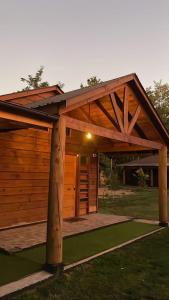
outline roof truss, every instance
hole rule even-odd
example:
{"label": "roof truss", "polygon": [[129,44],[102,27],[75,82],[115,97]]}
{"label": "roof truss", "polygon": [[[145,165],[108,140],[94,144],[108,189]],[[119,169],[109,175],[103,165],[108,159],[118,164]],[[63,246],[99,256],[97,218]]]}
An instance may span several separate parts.
{"label": "roof truss", "polygon": [[119,141],[132,144],[137,145],[148,148],[155,149],[161,149],[162,145],[161,143],[153,141],[147,140],[133,136],[132,136],[127,133],[123,133],[112,130],[99,126],[89,123],[79,120],[75,119],[65,115],[64,117],[66,122],[66,127],[80,131],[85,132],[86,132],[90,131],[92,134],[107,138],[113,140]]}

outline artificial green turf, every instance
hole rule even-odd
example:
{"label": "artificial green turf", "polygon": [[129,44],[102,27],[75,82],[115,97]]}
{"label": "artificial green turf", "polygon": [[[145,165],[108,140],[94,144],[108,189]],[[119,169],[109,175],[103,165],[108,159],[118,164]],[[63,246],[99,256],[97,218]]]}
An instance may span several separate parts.
{"label": "artificial green turf", "polygon": [[[117,245],[138,236],[153,230],[157,228],[157,226],[148,224],[129,222],[125,222],[127,223],[117,224],[104,228],[99,229],[83,234],[68,238],[64,240],[63,251],[64,262],[66,265],[71,263],[82,259],[95,254],[109,248]],[[37,263],[41,263],[41,264],[45,262],[45,245],[41,245],[33,248],[24,250],[17,254],[17,256],[28,259]]]}
{"label": "artificial green turf", "polygon": [[100,257],[88,263],[75,268],[73,270],[66,273],[60,278],[54,277],[47,281],[42,283],[35,288],[30,289],[20,295],[16,295],[12,300],[65,300],[69,299],[74,300],[136,300],[169,300],[169,229],[165,229],[144,239],[113,252]]}
{"label": "artificial green turf", "polygon": [[0,252],[0,286],[7,283],[17,280],[25,276],[35,272],[41,269],[41,265],[35,262],[26,260],[26,259],[14,255],[10,255],[3,253]]}
{"label": "artificial green turf", "polygon": [[[154,230],[158,228],[156,225],[145,224],[141,223],[131,222],[126,223],[118,224],[103,228],[90,232],[64,239],[63,252],[64,250],[64,263],[67,264],[74,262],[92,255],[119,244],[143,234]],[[0,285],[16,280],[24,276],[32,273],[36,271],[40,270],[45,261],[45,245],[39,246],[24,250],[11,255],[0,254]]]}

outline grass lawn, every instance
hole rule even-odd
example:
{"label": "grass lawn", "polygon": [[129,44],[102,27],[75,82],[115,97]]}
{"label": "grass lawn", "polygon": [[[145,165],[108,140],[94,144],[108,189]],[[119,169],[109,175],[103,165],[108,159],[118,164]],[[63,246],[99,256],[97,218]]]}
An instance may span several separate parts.
{"label": "grass lawn", "polygon": [[19,300],[69,300],[67,299],[76,300],[100,300],[149,300],[169,300],[169,229],[164,229],[164,230],[142,240],[96,259],[84,265],[80,266],[65,274],[60,278],[55,277],[43,283],[38,287],[23,293],[13,298]]}
{"label": "grass lawn", "polygon": [[[138,236],[154,230],[158,228],[158,226],[154,225],[140,223],[128,222],[126,223],[118,224],[79,235],[65,239],[64,242],[64,263],[69,264],[97,253],[114,246]],[[46,246],[42,245],[18,252],[12,255],[6,255],[0,252],[0,285],[16,280],[28,274],[30,274],[41,269],[43,264],[45,263],[45,247]]]}
{"label": "grass lawn", "polygon": [[104,200],[102,197],[99,201],[99,211],[102,213],[109,213],[120,215],[126,215],[138,218],[151,219],[158,220],[158,189],[156,188],[150,188],[128,187],[126,188],[131,189],[136,193],[132,195],[125,195],[121,198],[117,198],[110,196],[105,197]]}

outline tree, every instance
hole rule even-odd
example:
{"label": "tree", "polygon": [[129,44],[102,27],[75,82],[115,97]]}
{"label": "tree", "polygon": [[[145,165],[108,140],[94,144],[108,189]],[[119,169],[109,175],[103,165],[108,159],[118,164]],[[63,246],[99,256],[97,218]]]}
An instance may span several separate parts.
{"label": "tree", "polygon": [[[36,73],[35,76],[31,75],[28,75],[28,78],[23,78],[22,76],[21,81],[27,84],[25,88],[24,87],[23,91],[28,90],[34,89],[42,87],[46,87],[50,85],[49,84],[47,81],[42,81],[42,76],[44,71],[44,67],[42,65]],[[60,88],[63,88],[64,84],[59,81],[57,84]]]}
{"label": "tree", "polygon": [[102,82],[100,78],[97,78],[97,76],[93,76],[89,78],[88,77],[86,84],[87,85],[85,85],[81,83],[80,88],[91,87],[96,85]]}
{"label": "tree", "polygon": [[146,91],[152,103],[157,111],[163,122],[169,130],[169,84],[167,83],[162,84],[162,80],[158,81],[154,81],[154,85],[147,88]]}

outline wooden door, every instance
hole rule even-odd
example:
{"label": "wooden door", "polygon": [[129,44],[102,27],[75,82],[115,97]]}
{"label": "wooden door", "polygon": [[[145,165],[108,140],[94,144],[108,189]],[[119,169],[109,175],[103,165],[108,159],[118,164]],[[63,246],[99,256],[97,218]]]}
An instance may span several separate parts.
{"label": "wooden door", "polygon": [[88,213],[89,194],[89,156],[85,155],[81,155],[80,157],[79,166],[79,195],[80,209],[79,213],[80,215],[84,215]]}
{"label": "wooden door", "polygon": [[92,212],[96,212],[97,210],[97,196],[98,182],[97,184],[98,178],[98,158],[96,154],[92,154],[90,155],[82,155],[80,156],[79,165],[79,215],[84,215]]}
{"label": "wooden door", "polygon": [[65,168],[64,187],[64,193],[63,210],[63,214],[64,218],[73,217],[75,216],[76,196],[76,189],[75,191],[76,185],[76,165],[77,157],[74,155],[66,155],[65,158]]}

